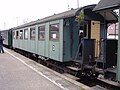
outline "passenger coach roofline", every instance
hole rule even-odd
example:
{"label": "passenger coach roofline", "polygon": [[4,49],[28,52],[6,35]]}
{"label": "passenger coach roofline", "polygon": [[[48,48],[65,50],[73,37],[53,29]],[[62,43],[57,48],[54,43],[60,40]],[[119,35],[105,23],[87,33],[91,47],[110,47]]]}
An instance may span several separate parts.
{"label": "passenger coach roofline", "polygon": [[80,11],[81,13],[82,10],[89,9],[93,9],[96,5],[97,4],[93,4],[91,5],[85,6],[81,8],[79,8],[79,9],[76,13],[76,15],[78,15]]}
{"label": "passenger coach roofline", "polygon": [[50,16],[46,17],[42,19],[38,19],[38,20],[27,23],[17,27],[16,27],[12,29],[17,29],[27,27],[25,26],[30,26],[42,23],[48,22],[54,20],[62,19],[72,17],[77,15],[77,13],[78,15],[80,11],[84,9],[91,8],[91,9],[95,7],[97,5],[94,4],[92,5],[88,5],[80,8],[74,9],[64,12]]}
{"label": "passenger coach roofline", "polygon": [[93,10],[94,11],[98,11],[103,12],[103,11],[116,9],[120,7],[120,0],[101,0],[98,4]]}

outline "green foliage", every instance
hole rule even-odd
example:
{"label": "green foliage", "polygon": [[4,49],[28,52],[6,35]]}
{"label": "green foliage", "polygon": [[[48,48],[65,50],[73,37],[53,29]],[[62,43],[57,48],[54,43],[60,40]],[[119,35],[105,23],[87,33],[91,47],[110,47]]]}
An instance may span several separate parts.
{"label": "green foliage", "polygon": [[76,19],[78,23],[82,23],[84,20],[84,13],[82,12],[81,11],[77,17],[76,15]]}

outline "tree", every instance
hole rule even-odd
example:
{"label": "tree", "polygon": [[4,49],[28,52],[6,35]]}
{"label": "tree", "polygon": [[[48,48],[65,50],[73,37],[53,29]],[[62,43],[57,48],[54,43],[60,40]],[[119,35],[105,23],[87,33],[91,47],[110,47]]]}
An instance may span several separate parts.
{"label": "tree", "polygon": [[80,24],[84,22],[84,12],[80,12],[78,16],[76,16],[76,21]]}

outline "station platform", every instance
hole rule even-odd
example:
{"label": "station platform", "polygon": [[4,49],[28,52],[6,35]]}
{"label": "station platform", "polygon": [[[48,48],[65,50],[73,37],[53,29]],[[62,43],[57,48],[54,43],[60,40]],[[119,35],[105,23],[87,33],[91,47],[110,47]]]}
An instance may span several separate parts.
{"label": "station platform", "polygon": [[4,47],[5,53],[1,54],[0,55],[0,90],[94,90],[89,87],[72,79],[71,79],[64,75],[58,73],[36,62],[17,53],[12,50],[5,48]]}

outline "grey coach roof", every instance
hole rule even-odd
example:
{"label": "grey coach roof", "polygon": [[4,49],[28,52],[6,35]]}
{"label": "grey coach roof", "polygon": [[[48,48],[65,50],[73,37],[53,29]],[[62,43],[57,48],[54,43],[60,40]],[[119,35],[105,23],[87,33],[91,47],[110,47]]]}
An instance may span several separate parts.
{"label": "grey coach roof", "polygon": [[27,23],[13,28],[11,29],[16,29],[23,28],[28,26],[35,25],[41,23],[43,23],[49,21],[60,19],[62,19],[75,16],[78,12],[79,11],[81,11],[83,9],[92,8],[96,6],[95,4],[91,5],[85,6],[84,7],[76,9],[73,9],[62,13],[56,14],[53,15],[42,19],[38,19],[38,20]]}
{"label": "grey coach roof", "polygon": [[73,9],[62,13],[51,15],[53,16],[46,17],[42,19],[37,19],[39,20],[34,21],[21,25],[14,28],[12,29],[17,29],[28,26],[34,25],[39,23],[43,23],[48,21],[55,20],[59,19],[64,18],[75,16],[75,15],[78,10],[79,9]]}
{"label": "grey coach roof", "polygon": [[116,8],[120,7],[120,0],[101,0],[98,4],[93,10],[94,11],[99,11],[109,9]]}

